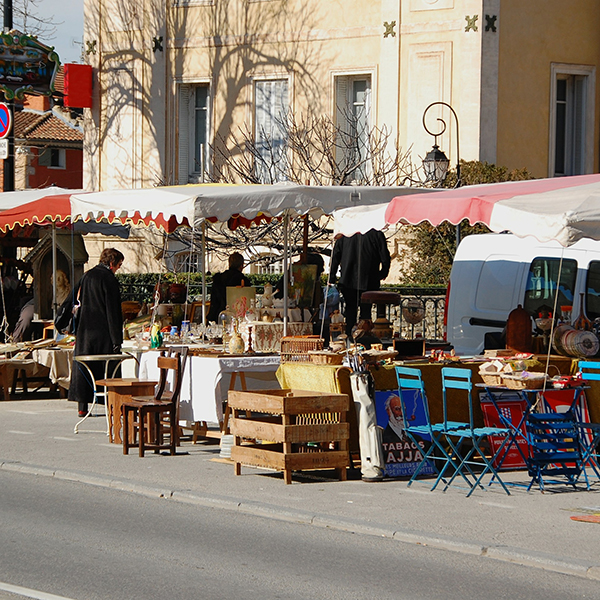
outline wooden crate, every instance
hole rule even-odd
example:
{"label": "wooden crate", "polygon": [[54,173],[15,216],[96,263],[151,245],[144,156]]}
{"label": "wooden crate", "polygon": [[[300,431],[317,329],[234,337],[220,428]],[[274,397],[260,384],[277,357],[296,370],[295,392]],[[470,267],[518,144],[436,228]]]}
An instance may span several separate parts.
{"label": "wooden crate", "polygon": [[[235,390],[229,391],[228,404],[232,412],[231,431],[235,438],[231,453],[236,475],[241,474],[241,465],[244,464],[284,471],[285,484],[290,484],[293,471],[336,468],[341,481],[346,480],[346,469],[349,465],[348,441],[350,434],[347,413],[351,406],[347,394],[321,394],[308,391],[283,389],[279,390],[239,391]],[[242,440],[253,440],[260,443],[245,444]]]}

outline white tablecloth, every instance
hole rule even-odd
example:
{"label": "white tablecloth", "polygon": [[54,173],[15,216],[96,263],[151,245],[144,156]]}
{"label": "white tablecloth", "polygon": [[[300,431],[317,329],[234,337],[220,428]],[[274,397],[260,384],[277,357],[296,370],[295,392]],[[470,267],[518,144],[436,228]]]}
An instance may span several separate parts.
{"label": "white tablecloth", "polygon": [[43,348],[33,350],[32,355],[33,360],[37,363],[45,366],[49,368],[49,378],[53,384],[57,384],[64,388],[69,389],[73,358],[73,348]]}
{"label": "white tablecloth", "polygon": [[[273,356],[250,356],[230,357],[194,356],[188,357],[183,379],[180,400],[180,421],[204,421],[215,423],[223,421],[223,401],[226,401],[232,373],[245,373],[247,389],[280,389],[275,374],[280,362],[279,354]],[[141,379],[159,379],[159,371],[157,364],[158,351],[151,351],[143,354],[140,360],[140,371],[139,375]],[[239,379],[235,388],[240,389]]]}
{"label": "white tablecloth", "polygon": [[[70,385],[70,381],[74,352],[73,348],[43,348],[33,350],[32,357],[35,362],[49,368],[49,377],[52,383],[57,384],[64,388],[68,389]],[[122,377],[136,377],[136,363],[132,360],[127,360],[122,363],[121,369]]]}

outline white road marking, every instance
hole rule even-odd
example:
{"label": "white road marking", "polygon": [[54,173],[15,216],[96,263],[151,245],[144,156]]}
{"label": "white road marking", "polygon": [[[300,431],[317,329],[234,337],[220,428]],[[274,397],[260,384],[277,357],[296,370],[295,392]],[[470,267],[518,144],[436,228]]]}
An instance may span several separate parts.
{"label": "white road marking", "polygon": [[27,431],[9,430],[8,433],[16,434],[21,435],[33,435],[34,433],[35,432]]}
{"label": "white road marking", "polygon": [[74,600],[68,598],[31,589],[0,582],[0,590],[39,600]]}
{"label": "white road marking", "polygon": [[509,509],[511,510],[515,508],[516,507],[500,503],[492,502],[482,501],[478,504],[499,508]]}

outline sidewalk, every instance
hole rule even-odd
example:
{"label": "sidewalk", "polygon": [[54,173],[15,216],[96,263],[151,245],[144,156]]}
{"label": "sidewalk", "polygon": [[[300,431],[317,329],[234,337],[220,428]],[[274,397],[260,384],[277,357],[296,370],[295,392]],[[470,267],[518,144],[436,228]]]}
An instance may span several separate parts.
{"label": "sidewalk", "polygon": [[[561,486],[560,492],[532,490],[513,488],[509,497],[498,485],[475,492],[467,499],[465,489],[454,487],[444,493],[440,489],[430,493],[428,482],[416,483],[409,489],[403,479],[367,484],[351,474],[347,482],[335,481],[333,472],[314,472],[295,476],[293,485],[285,485],[281,474],[243,466],[241,476],[235,477],[233,463],[219,458],[219,445],[183,443],[176,457],[151,453],[141,460],[135,452],[124,457],[121,445],[110,444],[104,432],[106,423],[101,406],[98,417],[87,419],[77,435],[72,432],[77,419],[76,405],[65,400],[0,401],[0,469],[53,477],[211,507],[250,513],[256,515],[379,536],[495,558],[600,580],[600,557],[598,553],[599,524],[572,521],[571,516],[600,513],[600,482],[593,484],[592,491],[571,491]],[[504,474],[505,481],[527,482],[527,472]]]}

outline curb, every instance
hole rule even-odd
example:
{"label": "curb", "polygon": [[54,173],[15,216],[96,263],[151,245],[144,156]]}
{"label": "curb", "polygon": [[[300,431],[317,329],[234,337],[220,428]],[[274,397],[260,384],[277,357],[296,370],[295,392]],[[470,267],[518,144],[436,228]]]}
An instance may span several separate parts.
{"label": "curb", "polygon": [[231,497],[204,495],[158,487],[130,480],[115,479],[88,472],[59,469],[11,461],[0,461],[0,469],[11,472],[48,477],[123,491],[151,498],[159,498],[211,508],[240,512],[260,517],[294,523],[310,525],[352,533],[386,538],[409,544],[426,546],[459,553],[479,556],[563,574],[567,574],[594,580],[600,580],[600,563],[593,563],[582,560],[566,558],[547,553],[499,545],[488,545],[478,542],[471,542],[447,536],[426,534],[422,532],[405,529],[397,530],[381,524],[343,518],[325,514],[319,514],[251,501],[237,500]]}

